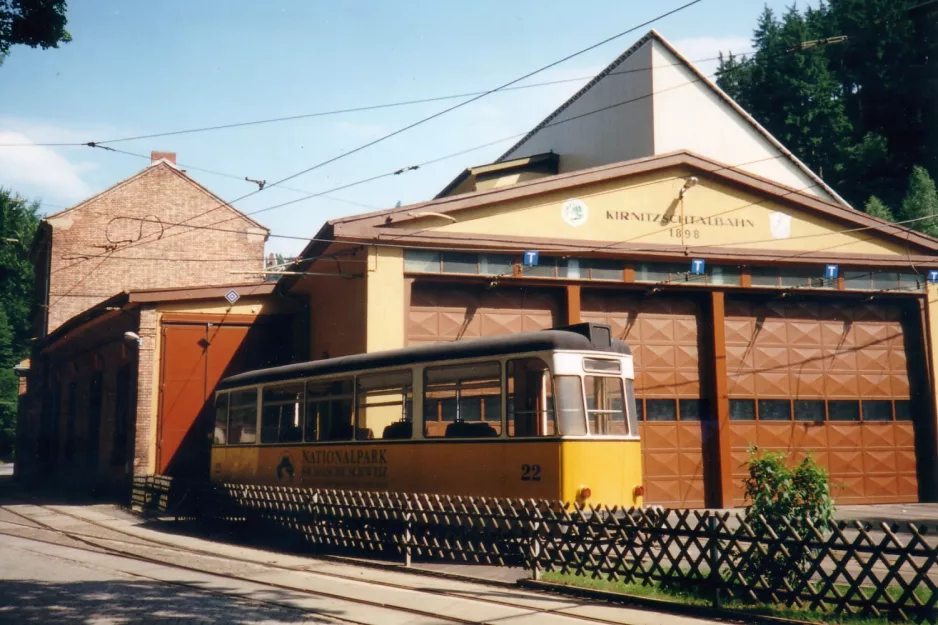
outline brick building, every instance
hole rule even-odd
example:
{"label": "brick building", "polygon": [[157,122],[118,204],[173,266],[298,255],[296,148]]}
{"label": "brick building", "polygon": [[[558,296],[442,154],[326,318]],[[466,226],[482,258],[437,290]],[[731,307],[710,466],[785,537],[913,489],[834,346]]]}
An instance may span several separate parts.
{"label": "brick building", "polygon": [[16,369],[21,378],[16,473],[22,479],[44,477],[73,480],[85,487],[111,489],[123,487],[132,473],[178,473],[192,470],[177,458],[196,458],[205,441],[198,428],[216,377],[245,368],[263,366],[291,356],[268,355],[290,341],[291,323],[266,323],[291,306],[270,296],[274,285],[262,280],[267,229],[227,204],[176,166],[174,153],[154,152],[149,167],[71,208],[44,218],[30,254],[36,269],[38,312],[34,319],[35,341],[31,357]]}
{"label": "brick building", "polygon": [[[267,229],[230,206],[175,165],[175,153],[153,151],[151,164],[147,168],[67,210],[47,216],[42,222],[32,250],[40,306],[35,325],[35,335],[42,338],[69,319],[121,291],[249,282],[256,280],[256,275],[236,273],[262,269]],[[217,231],[198,228],[216,224]]]}

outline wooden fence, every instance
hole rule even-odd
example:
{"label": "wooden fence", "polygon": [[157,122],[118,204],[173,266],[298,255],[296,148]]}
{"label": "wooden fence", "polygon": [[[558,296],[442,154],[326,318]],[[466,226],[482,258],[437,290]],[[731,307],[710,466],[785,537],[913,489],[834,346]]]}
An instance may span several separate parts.
{"label": "wooden fence", "polygon": [[559,502],[229,484],[185,486],[159,478],[140,478],[135,485],[135,500],[149,503],[151,511],[199,518],[208,522],[239,525],[251,532],[270,530],[320,548],[411,559],[415,557],[508,566],[523,566],[535,574],[551,571],[645,585],[666,586],[708,596],[716,605],[728,600],[745,603],[768,603],[838,614],[884,616],[894,620],[935,622],[938,599],[938,539],[914,525],[843,523],[823,532],[809,524],[799,531],[786,522],[773,525],[737,514],[704,511],[565,506]]}

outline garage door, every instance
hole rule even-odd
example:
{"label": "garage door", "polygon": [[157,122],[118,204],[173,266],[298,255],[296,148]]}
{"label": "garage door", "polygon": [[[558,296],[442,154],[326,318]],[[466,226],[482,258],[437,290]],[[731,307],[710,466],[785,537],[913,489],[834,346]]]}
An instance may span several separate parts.
{"label": "garage door", "polygon": [[703,446],[705,430],[710,433],[710,415],[701,397],[699,343],[699,309],[694,301],[659,296],[651,297],[619,292],[606,292],[583,290],[582,303],[582,321],[611,324],[615,337],[625,339],[633,350],[636,373],[636,399],[641,415],[640,430],[643,441],[643,468],[647,503],[675,507],[702,507],[705,503]]}
{"label": "garage door", "polygon": [[547,329],[562,324],[559,289],[513,288],[488,288],[465,285],[415,282],[412,286],[406,337],[408,346]]}
{"label": "garage door", "polygon": [[834,498],[840,503],[912,502],[918,499],[914,434],[910,396],[908,348],[899,307],[871,302],[840,305],[817,302],[763,302],[728,298],[726,306],[726,341],[735,505],[743,504],[741,482],[745,476],[748,445],[789,452],[795,462],[811,452],[830,471]]}
{"label": "garage door", "polygon": [[223,378],[249,369],[277,364],[283,361],[284,342],[272,334],[283,328],[277,324],[252,325],[217,325],[209,323],[164,324],[162,332],[162,358],[158,442],[158,469],[160,474],[197,479],[207,477],[209,468],[210,436],[214,422],[213,397],[216,385]]}

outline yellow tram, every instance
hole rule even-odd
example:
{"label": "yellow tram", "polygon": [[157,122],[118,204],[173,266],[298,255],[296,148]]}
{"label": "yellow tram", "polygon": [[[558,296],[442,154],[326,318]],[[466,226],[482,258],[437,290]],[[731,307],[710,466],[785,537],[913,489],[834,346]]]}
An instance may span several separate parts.
{"label": "yellow tram", "polygon": [[342,357],[247,372],[223,379],[216,394],[216,424],[211,459],[212,481],[346,489],[532,498],[636,506],[642,504],[641,454],[633,389],[634,372],[631,352],[623,342],[612,340],[609,325],[579,324],[563,328]]}

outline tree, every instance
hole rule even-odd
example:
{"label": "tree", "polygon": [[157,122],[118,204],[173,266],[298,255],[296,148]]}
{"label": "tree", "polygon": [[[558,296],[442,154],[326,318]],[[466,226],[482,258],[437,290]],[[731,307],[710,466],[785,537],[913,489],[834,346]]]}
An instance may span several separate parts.
{"label": "tree", "polygon": [[57,48],[59,43],[71,42],[71,35],[65,30],[66,22],[66,0],[0,0],[0,65],[8,54],[11,45],[27,45],[34,48],[39,47],[44,49]]}
{"label": "tree", "polygon": [[900,210],[901,221],[914,220],[919,220],[908,224],[912,227],[932,236],[938,236],[938,219],[933,218],[938,216],[938,192],[934,181],[923,167],[915,166],[909,178],[908,190]]}
{"label": "tree", "polygon": [[29,342],[32,336],[32,316],[35,311],[33,298],[34,280],[33,266],[27,255],[39,224],[39,203],[35,201],[30,202],[6,189],[0,188],[0,299],[0,307],[3,308],[13,332],[14,357],[21,359],[27,357]]}
{"label": "tree", "polygon": [[863,210],[871,216],[891,222],[895,222],[895,218],[890,208],[885,205],[880,199],[875,196],[871,196]]}
{"label": "tree", "polygon": [[[923,88],[927,67],[924,50],[933,50],[936,44],[916,28],[908,8],[920,0],[828,0],[800,12],[793,6],[780,18],[766,8],[755,26],[753,37],[755,52],[748,58],[724,57],[721,61],[718,84],[782,142],[858,208],[874,194],[888,206],[900,206],[912,167],[925,163],[937,165],[928,159],[928,137],[938,137],[938,133],[928,133],[928,90]],[[848,38],[839,43],[802,48],[799,43],[842,35]],[[918,20],[926,24],[928,17],[924,12]]]}
{"label": "tree", "polygon": [[27,255],[39,224],[38,202],[30,202],[0,187],[0,456],[7,455],[12,447],[15,428],[18,393],[18,383],[12,368],[28,355],[32,330],[34,276],[33,267]]}

